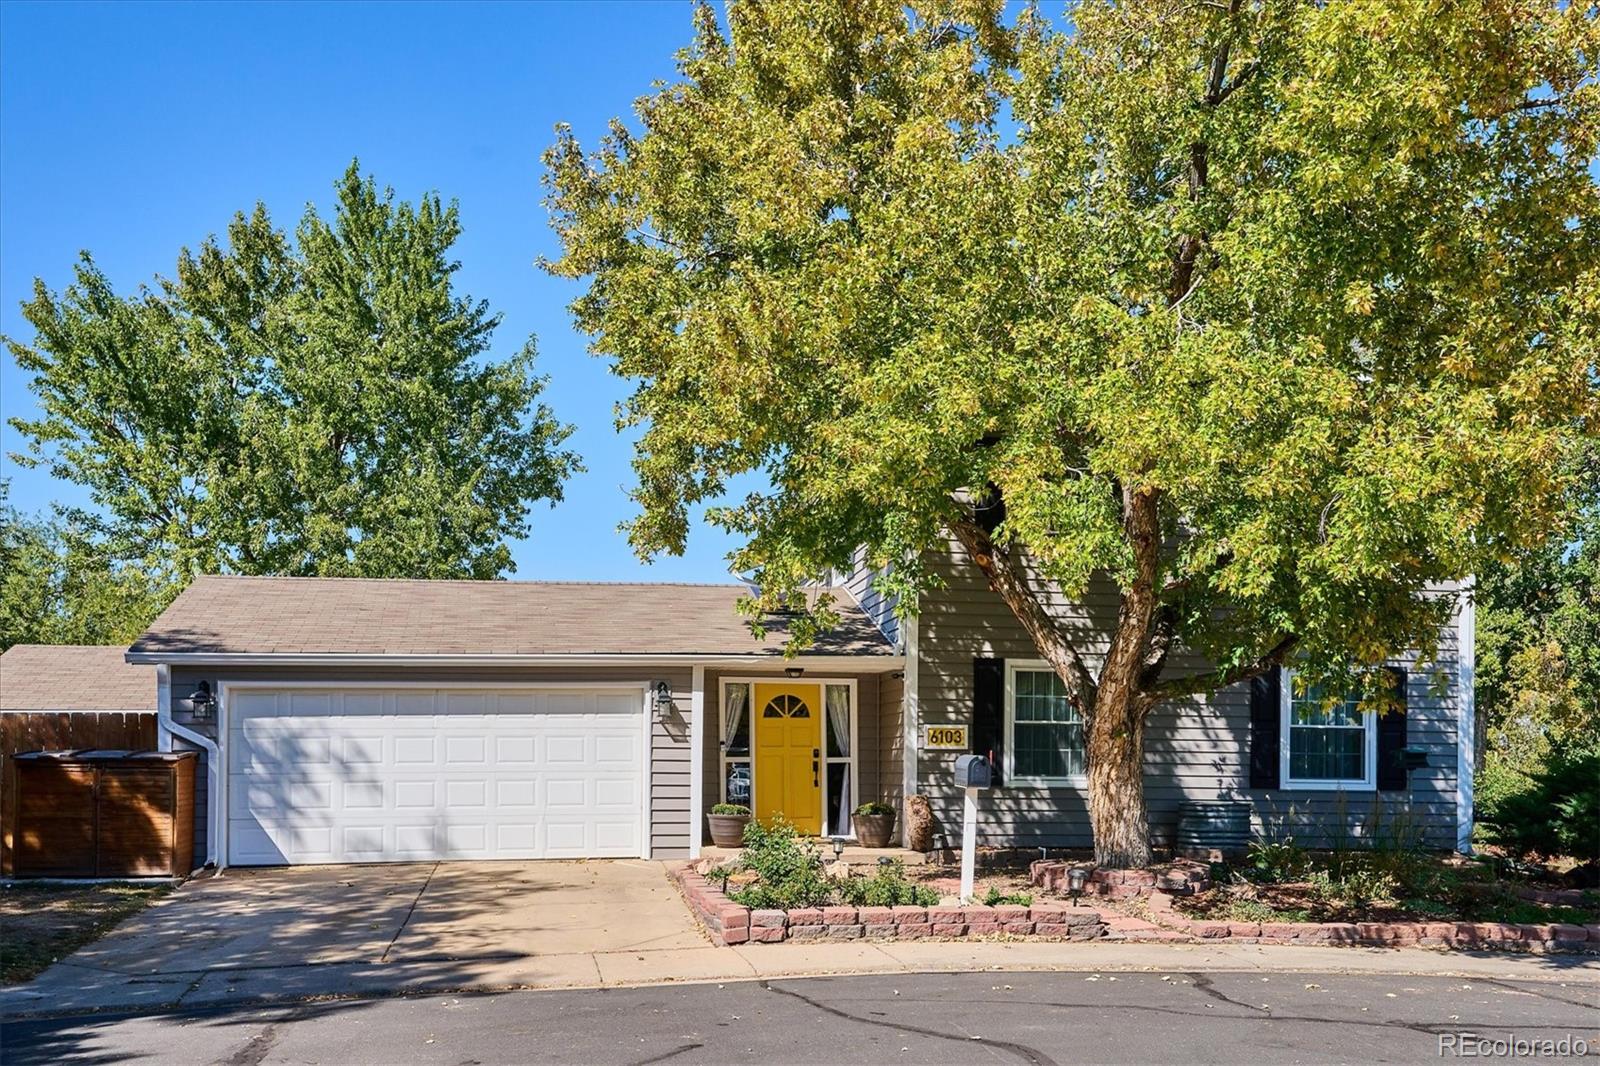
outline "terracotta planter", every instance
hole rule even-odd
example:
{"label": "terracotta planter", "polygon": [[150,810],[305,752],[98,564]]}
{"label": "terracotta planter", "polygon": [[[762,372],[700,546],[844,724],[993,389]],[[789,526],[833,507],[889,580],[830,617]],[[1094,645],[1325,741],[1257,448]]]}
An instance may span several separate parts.
{"label": "terracotta planter", "polygon": [[742,847],[744,829],[751,819],[751,815],[730,815],[708,814],[707,819],[712,842],[718,847],[733,848]]}
{"label": "terracotta planter", "polygon": [[861,846],[871,848],[884,848],[890,846],[896,819],[896,815],[892,812],[884,815],[874,815],[852,814],[852,821],[857,840]]}

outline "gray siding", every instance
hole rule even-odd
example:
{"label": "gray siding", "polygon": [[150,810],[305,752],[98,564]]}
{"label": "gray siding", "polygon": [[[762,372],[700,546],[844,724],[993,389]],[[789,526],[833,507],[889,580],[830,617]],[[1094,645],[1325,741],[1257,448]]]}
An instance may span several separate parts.
{"label": "gray siding", "polygon": [[[173,720],[216,738],[215,722],[194,722],[189,695],[202,678],[211,682],[214,692],[223,681],[286,682],[383,682],[436,684],[442,687],[469,682],[537,682],[546,683],[641,682],[668,681],[675,696],[675,709],[665,717],[654,717],[651,740],[650,843],[653,858],[686,858],[689,850],[689,698],[692,682],[690,667],[447,668],[359,667],[346,668],[234,667],[200,669],[175,666],[171,671]],[[197,769],[196,844],[198,862],[204,862],[207,809],[204,759]]]}
{"label": "gray siding", "polygon": [[901,632],[900,621],[895,612],[898,600],[892,596],[884,596],[873,586],[881,571],[868,566],[864,550],[858,550],[854,559],[852,568],[848,573],[839,575],[838,586],[846,590],[892,645],[899,649],[901,642]]}
{"label": "gray siding", "polygon": [[[903,793],[899,759],[902,714],[900,697],[904,682],[884,675],[827,670],[826,678],[853,678],[857,683],[856,759],[858,792],[851,806],[870,801],[898,803]],[[785,679],[781,671],[747,670],[716,671],[707,669],[705,676],[705,721],[703,757],[703,810],[722,801],[721,736],[721,679],[733,677]],[[705,826],[701,825],[702,843],[710,843]],[[896,753],[892,764],[883,754],[890,749]]]}
{"label": "gray siding", "polygon": [[[1152,713],[1146,730],[1146,797],[1155,827],[1174,826],[1181,799],[1232,799],[1252,803],[1256,830],[1273,835],[1291,834],[1304,843],[1324,843],[1331,833],[1370,834],[1409,820],[1418,826],[1431,846],[1452,847],[1456,838],[1456,719],[1459,695],[1455,629],[1442,633],[1438,669],[1442,692],[1434,692],[1435,672],[1411,669],[1408,686],[1408,742],[1429,751],[1430,767],[1413,775],[1411,794],[1248,789],[1249,686],[1237,686],[1209,698],[1162,706]],[[993,656],[1013,660],[1039,659],[1028,636],[956,545],[933,563],[947,587],[923,596],[918,616],[919,706],[922,725],[972,722],[974,657]],[[1092,843],[1083,789],[1007,786],[982,794],[979,835],[985,844],[1086,847]],[[1093,660],[1102,654],[1117,607],[1116,590],[1108,583],[1099,583],[1078,603],[1056,593],[1046,596],[1052,611],[1072,628]],[[960,795],[953,785],[953,752],[920,752],[917,775],[952,846],[960,842]],[[1202,665],[1192,661],[1173,663],[1175,671]]]}
{"label": "gray siding", "polygon": [[[879,738],[875,761],[877,769],[877,795],[864,797],[863,802],[869,799],[876,799],[894,806],[899,814],[896,824],[896,832],[903,841],[905,824],[904,801],[904,699],[905,685],[903,672],[898,675],[883,675],[879,682],[878,699]],[[864,746],[863,757],[869,755]]]}

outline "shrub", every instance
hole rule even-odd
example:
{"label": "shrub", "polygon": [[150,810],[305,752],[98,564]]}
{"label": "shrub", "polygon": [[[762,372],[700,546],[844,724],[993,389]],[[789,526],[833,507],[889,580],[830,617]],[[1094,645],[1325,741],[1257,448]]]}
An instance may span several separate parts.
{"label": "shrub", "polygon": [[854,814],[865,816],[878,816],[891,815],[895,813],[895,808],[889,804],[875,801],[862,804],[854,809]]}
{"label": "shrub", "polygon": [[1248,859],[1249,865],[1245,872],[1247,878],[1254,881],[1272,883],[1296,880],[1304,876],[1309,864],[1305,850],[1296,844],[1291,836],[1277,841],[1253,841],[1249,846]]}
{"label": "shrub", "polygon": [[933,906],[939,902],[939,894],[929,887],[911,882],[905,876],[903,863],[895,861],[880,864],[871,878],[851,877],[834,880],[833,885],[842,901],[852,906],[884,906],[907,905]]}
{"label": "shrub", "polygon": [[1318,871],[1312,874],[1310,880],[1314,894],[1324,903],[1346,903],[1356,907],[1365,907],[1378,900],[1394,900],[1398,893],[1398,886],[1393,876],[1382,870],[1347,867],[1340,878],[1327,871]]}
{"label": "shrub", "polygon": [[823,860],[815,845],[802,839],[791,824],[777,815],[768,826],[753,820],[745,828],[739,868],[756,874],[757,881],[730,894],[730,898],[743,905],[759,909],[784,909],[825,905],[829,900],[834,888],[823,872]]}
{"label": "shrub", "polygon": [[1480,811],[1480,819],[1491,839],[1520,857],[1536,855],[1546,858],[1570,856],[1584,863],[1600,863],[1600,746],[1570,750],[1554,749],[1543,767],[1529,774],[1526,786],[1496,794]]}
{"label": "shrub", "polygon": [[1023,892],[1007,894],[1002,892],[997,886],[991,886],[985,896],[983,903],[988,906],[1008,905],[1031,906],[1033,898],[1031,893]]}
{"label": "shrub", "polygon": [[750,816],[751,812],[749,807],[741,804],[723,803],[713,804],[710,810],[710,814],[725,816]]}

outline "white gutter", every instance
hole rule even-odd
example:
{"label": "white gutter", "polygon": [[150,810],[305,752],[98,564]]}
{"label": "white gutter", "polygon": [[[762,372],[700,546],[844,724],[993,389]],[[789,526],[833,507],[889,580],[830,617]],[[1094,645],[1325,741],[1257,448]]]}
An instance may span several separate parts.
{"label": "white gutter", "polygon": [[221,797],[221,753],[217,742],[192,729],[177,723],[171,718],[171,692],[170,669],[167,664],[157,664],[157,683],[158,691],[157,714],[159,744],[163,751],[171,751],[174,736],[199,747],[205,752],[207,779],[207,815],[206,864],[220,870],[223,864],[219,860],[216,844],[218,829],[218,808]]}
{"label": "white gutter", "polygon": [[779,655],[627,654],[412,654],[356,653],[240,653],[129,651],[124,658],[129,663],[147,665],[224,666],[389,666],[424,667],[487,666],[511,667],[532,666],[634,666],[647,667],[682,665],[716,667],[758,667],[849,670],[871,673],[904,668],[905,656],[885,654],[849,655],[804,655],[788,660]]}

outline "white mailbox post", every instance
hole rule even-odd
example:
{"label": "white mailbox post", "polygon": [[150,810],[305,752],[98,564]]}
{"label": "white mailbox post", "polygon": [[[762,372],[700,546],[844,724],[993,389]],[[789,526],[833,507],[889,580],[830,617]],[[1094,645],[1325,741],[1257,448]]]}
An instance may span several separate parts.
{"label": "white mailbox post", "polygon": [[969,902],[972,896],[975,867],[975,854],[978,790],[992,787],[992,767],[984,755],[968,754],[957,757],[955,768],[956,784],[963,789],[962,848],[960,896],[963,903]]}

